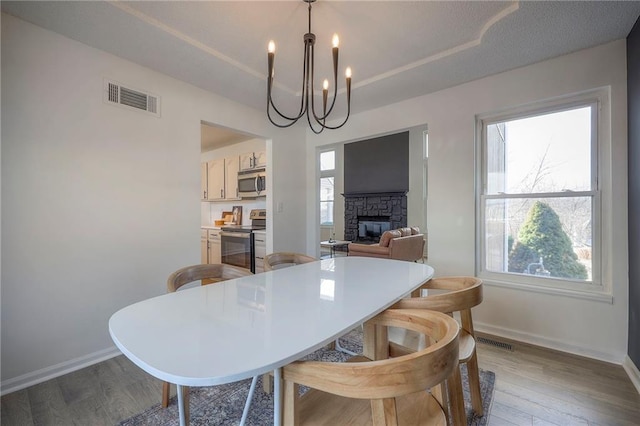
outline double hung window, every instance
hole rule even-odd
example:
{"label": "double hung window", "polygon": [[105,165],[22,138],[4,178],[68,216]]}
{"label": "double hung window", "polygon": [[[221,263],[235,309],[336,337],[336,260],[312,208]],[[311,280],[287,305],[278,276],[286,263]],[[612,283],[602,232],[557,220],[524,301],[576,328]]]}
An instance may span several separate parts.
{"label": "double hung window", "polygon": [[536,109],[522,110],[516,113],[484,117],[478,120],[481,158],[478,195],[478,238],[479,246],[477,263],[480,276],[502,282],[577,290],[601,290],[600,267],[600,195],[598,185],[598,99],[581,99]]}
{"label": "double hung window", "polygon": [[333,226],[334,222],[334,207],[335,185],[335,150],[322,152],[320,154],[320,226]]}

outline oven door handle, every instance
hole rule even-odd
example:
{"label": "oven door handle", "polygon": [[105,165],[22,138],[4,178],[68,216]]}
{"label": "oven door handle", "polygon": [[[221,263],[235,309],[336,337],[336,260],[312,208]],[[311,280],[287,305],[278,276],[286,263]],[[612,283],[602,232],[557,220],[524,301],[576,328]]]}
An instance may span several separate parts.
{"label": "oven door handle", "polygon": [[235,238],[250,239],[251,235],[251,233],[237,232],[222,232],[220,233],[221,237],[230,237]]}

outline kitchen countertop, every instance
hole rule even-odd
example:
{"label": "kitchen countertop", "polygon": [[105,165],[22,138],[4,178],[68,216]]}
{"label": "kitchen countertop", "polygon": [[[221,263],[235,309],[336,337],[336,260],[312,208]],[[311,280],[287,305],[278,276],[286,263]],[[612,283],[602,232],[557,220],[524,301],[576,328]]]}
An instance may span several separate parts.
{"label": "kitchen countertop", "polygon": [[222,228],[220,226],[208,225],[201,225],[201,229],[219,230]]}

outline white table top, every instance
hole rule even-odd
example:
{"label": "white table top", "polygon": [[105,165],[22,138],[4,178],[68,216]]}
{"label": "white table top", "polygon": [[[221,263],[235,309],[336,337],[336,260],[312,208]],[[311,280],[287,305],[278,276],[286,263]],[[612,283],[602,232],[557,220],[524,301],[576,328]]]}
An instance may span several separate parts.
{"label": "white table top", "polygon": [[383,310],[432,277],[434,269],[427,265],[402,261],[361,257],[340,257],[305,264],[163,295],[128,306],[115,313],[109,321],[109,331],[117,347],[138,366],[155,377],[173,383],[190,386],[207,386],[237,381],[271,371],[318,349]]}

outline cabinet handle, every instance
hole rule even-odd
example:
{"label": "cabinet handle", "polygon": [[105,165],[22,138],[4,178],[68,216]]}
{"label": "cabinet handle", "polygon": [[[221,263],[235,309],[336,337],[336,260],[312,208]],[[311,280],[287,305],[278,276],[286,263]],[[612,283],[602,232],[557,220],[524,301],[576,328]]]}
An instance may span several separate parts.
{"label": "cabinet handle", "polygon": [[206,199],[207,197],[207,193],[205,190],[203,193],[203,199]]}
{"label": "cabinet handle", "polygon": [[222,188],[220,191],[220,194],[221,198],[224,198],[223,190],[224,191]]}
{"label": "cabinet handle", "polygon": [[253,162],[254,162],[253,155],[250,157],[250,167],[252,168],[254,167]]}

